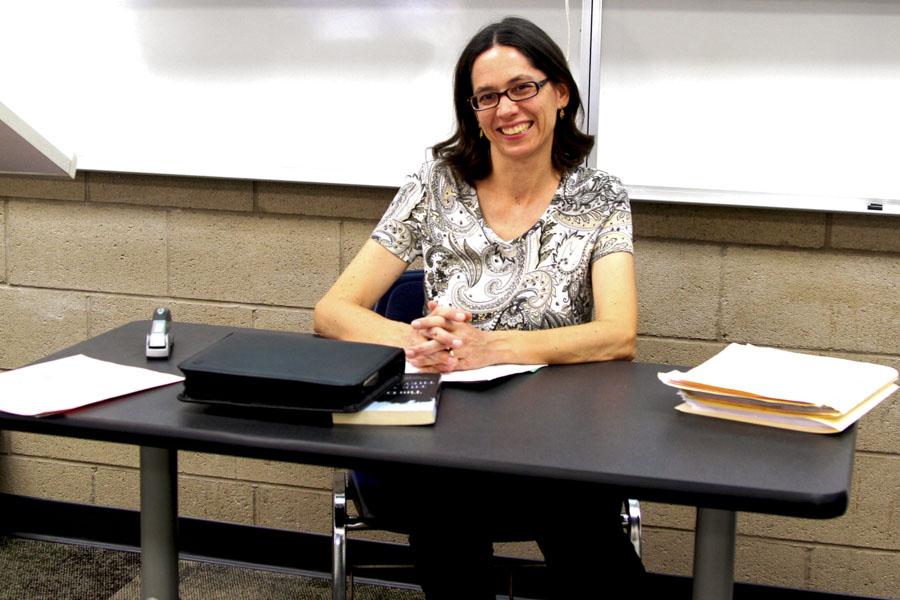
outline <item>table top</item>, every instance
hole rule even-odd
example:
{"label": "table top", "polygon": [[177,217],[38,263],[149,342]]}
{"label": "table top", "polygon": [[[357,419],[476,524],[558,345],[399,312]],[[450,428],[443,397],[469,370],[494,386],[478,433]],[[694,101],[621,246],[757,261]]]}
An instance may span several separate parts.
{"label": "table top", "polygon": [[[855,426],[841,434],[827,436],[774,429],[683,414],[673,409],[680,402],[674,390],[658,382],[656,372],[672,368],[662,365],[619,361],[550,367],[495,383],[468,386],[445,386],[435,427],[332,426],[327,419],[259,409],[232,409],[179,402],[182,383],[100,403],[61,415],[39,418],[0,414],[0,428],[127,443],[345,467],[360,467],[390,464],[568,480],[607,486],[633,498],[715,508],[821,518],[838,516],[846,510],[852,469],[856,430]],[[119,363],[178,373],[177,364],[237,328],[175,323],[173,356],[169,360],[145,359],[143,352],[149,321],[136,321],[61,351],[46,360],[79,353]]]}

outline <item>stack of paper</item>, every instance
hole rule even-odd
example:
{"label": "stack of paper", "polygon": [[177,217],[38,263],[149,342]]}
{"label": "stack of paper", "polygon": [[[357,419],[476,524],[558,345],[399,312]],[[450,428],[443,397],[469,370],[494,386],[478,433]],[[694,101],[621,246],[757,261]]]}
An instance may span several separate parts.
{"label": "stack of paper", "polygon": [[817,356],[749,345],[731,344],[717,355],[686,373],[675,371],[657,374],[662,382],[678,389],[684,402],[675,408],[682,412],[814,433],[836,433],[844,430],[896,391],[897,370],[885,366],[830,357]]}

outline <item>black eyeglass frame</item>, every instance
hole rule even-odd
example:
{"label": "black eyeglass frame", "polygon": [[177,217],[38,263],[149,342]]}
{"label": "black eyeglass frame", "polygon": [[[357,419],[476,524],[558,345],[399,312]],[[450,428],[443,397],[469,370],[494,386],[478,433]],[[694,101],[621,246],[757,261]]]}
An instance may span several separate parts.
{"label": "black eyeglass frame", "polygon": [[[485,92],[473,95],[468,98],[469,104],[474,111],[478,112],[495,108],[500,105],[500,99],[505,95],[511,102],[519,102],[527,100],[537,96],[545,85],[551,81],[548,77],[540,81],[521,81],[510,87],[502,91],[496,92]],[[531,84],[535,86],[535,93],[527,97],[516,99],[512,98],[509,94],[509,90],[516,87],[524,84]],[[497,103],[491,106],[480,108],[476,107],[477,101],[477,97],[485,93],[492,93],[497,95]]]}

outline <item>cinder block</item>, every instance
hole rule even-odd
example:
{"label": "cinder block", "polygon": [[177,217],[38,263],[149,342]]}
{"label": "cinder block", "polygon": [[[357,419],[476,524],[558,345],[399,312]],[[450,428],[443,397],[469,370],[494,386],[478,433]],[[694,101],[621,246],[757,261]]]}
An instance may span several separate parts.
{"label": "cinder block", "polygon": [[332,470],[329,468],[268,460],[181,451],[179,455],[179,471],[185,474],[232,479],[250,482],[256,482],[324,489],[330,491],[332,484]]}
{"label": "cinder block", "polygon": [[760,585],[777,586],[803,590],[806,586],[806,574],[808,563],[809,550],[806,546],[762,539],[738,536],[736,543],[735,566],[735,580]]}
{"label": "cinder block", "polygon": [[36,176],[0,175],[0,197],[74,201],[85,201],[85,172],[78,172],[74,179],[60,177]]}
{"label": "cinder block", "polygon": [[[178,482],[178,503],[180,515],[199,518],[243,524],[253,524],[253,486],[245,482],[180,475]],[[133,509],[140,509],[140,470],[133,469],[98,468],[95,477],[95,496],[97,504]]]}
{"label": "cinder block", "polygon": [[692,575],[694,538],[693,532],[654,528],[650,527],[642,530],[643,538],[643,554],[642,559],[647,570],[654,573],[684,576]]}
{"label": "cinder block", "polygon": [[20,288],[0,287],[0,367],[8,369],[19,367],[73,344],[84,340],[87,336],[87,298],[82,293]]}
{"label": "cinder block", "polygon": [[161,298],[143,298],[139,297],[90,294],[89,299],[89,321],[90,335],[94,336],[134,320],[149,320],[155,307],[166,306],[171,310],[173,319],[173,330],[177,336],[177,323],[199,323],[245,327],[252,327],[253,309],[249,307],[208,303],[190,302]]}
{"label": "cinder block", "polygon": [[810,588],[831,593],[842,594],[864,597],[897,598],[900,590],[900,553],[856,548],[817,546],[812,549],[810,560]]}
{"label": "cinder block", "polygon": [[544,557],[538,546],[535,542],[505,542],[494,544],[494,552],[495,556],[511,557],[530,560],[538,560],[542,561]]}
{"label": "cinder block", "polygon": [[900,296],[897,286],[900,281],[900,261],[889,255],[777,250],[758,248],[730,248],[726,251],[723,300],[722,336],[728,340],[786,347],[811,348],[831,348],[844,351],[900,354]]}
{"label": "cinder block", "polygon": [[636,242],[635,253],[639,308],[639,334],[702,339],[715,339],[717,335],[719,293],[721,276],[721,249],[716,245],[667,242],[639,238]]}
{"label": "cinder block", "polygon": [[6,202],[0,202],[0,283],[5,283],[7,280],[6,255],[6,229],[5,225],[6,219]]}
{"label": "cinder block", "polygon": [[10,454],[10,438],[11,432],[4,430],[0,430],[0,454]]}
{"label": "cinder block", "polygon": [[344,221],[341,225],[341,232],[342,236],[341,247],[341,271],[349,264],[369,238],[378,221]]}
{"label": "cinder block", "polygon": [[250,483],[181,475],[178,480],[178,495],[179,515],[197,518],[251,525],[254,523],[254,488]]}
{"label": "cinder block", "polygon": [[641,362],[650,362],[685,367],[693,367],[710,358],[723,349],[727,345],[719,342],[708,342],[692,340],[639,336],[637,342],[637,360]]}
{"label": "cinder block", "polygon": [[140,471],[136,469],[103,467],[95,469],[94,478],[94,504],[134,510],[140,510]]}
{"label": "cinder block", "polygon": [[290,309],[258,308],[253,311],[253,327],[257,329],[265,329],[301,332],[309,333],[313,332],[313,311],[310,309]]}
{"label": "cinder block", "polygon": [[642,237],[665,238],[700,241],[817,248],[824,246],[826,233],[826,213],[795,211],[741,208],[717,206],[690,206],[686,205],[638,202],[632,204],[635,233]]}
{"label": "cinder block", "polygon": [[[363,539],[373,541],[377,541],[400,544],[408,544],[408,536],[406,535],[383,530],[363,530],[361,531],[355,531],[349,534],[349,537],[353,539]],[[330,530],[326,533],[330,533]]]}
{"label": "cinder block", "polygon": [[163,176],[92,172],[87,177],[88,199],[93,202],[135,204],[147,206],[221,210],[226,211],[253,211],[252,181],[208,178]]}
{"label": "cinder block", "polygon": [[360,219],[379,219],[386,210],[397,189],[360,186],[344,186],[298,183],[258,182],[256,188],[258,208],[263,212]]}
{"label": "cinder block", "polygon": [[738,520],[738,529],[740,533],[762,537],[850,546],[876,548],[895,551],[900,550],[900,455],[876,455],[857,453],[851,485],[851,496],[847,512],[841,517],[825,520],[782,517],[752,513],[741,513]]}
{"label": "cinder block", "polygon": [[92,476],[94,467],[52,460],[8,455],[0,458],[0,492],[4,493],[71,502],[90,503],[92,499]]}
{"label": "cinder block", "polygon": [[137,446],[59,436],[55,436],[20,432],[10,432],[10,449],[13,454],[66,460],[93,464],[138,467],[139,463]]}
{"label": "cinder block", "polygon": [[680,529],[691,531],[694,529],[696,521],[696,508],[691,506],[671,505],[652,502],[640,501],[641,509],[642,526],[676,529]]}
{"label": "cinder block", "polygon": [[895,216],[836,214],[832,218],[831,241],[830,246],[836,248],[854,249],[896,253],[900,251],[900,220]]}
{"label": "cinder block", "polygon": [[340,253],[339,226],[335,221],[180,212],[171,214],[170,272],[172,296],[294,307],[312,308],[338,275]]}
{"label": "cinder block", "polygon": [[[856,447],[857,451],[867,451],[894,454],[900,454],[900,393],[895,393],[866,415],[859,421]],[[877,355],[841,352],[826,350],[809,350],[808,353],[824,355],[888,366],[900,371],[900,356]]]}
{"label": "cinder block", "polygon": [[256,489],[256,524],[260,526],[319,533],[331,533],[331,493],[295,488],[264,485]]}
{"label": "cinder block", "polygon": [[895,454],[900,454],[900,413],[900,392],[895,392],[892,396],[884,401],[859,421],[856,448],[860,450],[874,452],[883,452]]}
{"label": "cinder block", "polygon": [[[805,578],[807,554],[802,545],[740,537],[736,540],[735,580],[766,585],[776,585],[797,588],[805,588]],[[643,530],[643,561],[648,572],[684,576],[691,576],[693,567],[694,532],[649,527]]]}
{"label": "cinder block", "polygon": [[166,218],[164,212],[157,210],[90,205],[75,206],[53,203],[14,202],[9,204],[7,219],[8,253],[8,280],[12,284],[94,291],[121,292],[140,294],[161,295],[166,292]]}

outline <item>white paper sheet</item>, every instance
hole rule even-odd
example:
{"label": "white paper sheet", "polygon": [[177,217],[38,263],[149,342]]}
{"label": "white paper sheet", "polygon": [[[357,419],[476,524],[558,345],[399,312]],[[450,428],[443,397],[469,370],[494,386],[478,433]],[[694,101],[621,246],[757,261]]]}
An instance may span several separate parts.
{"label": "white paper sheet", "polygon": [[[469,383],[489,381],[503,377],[522,373],[533,372],[547,365],[544,364],[532,364],[528,365],[514,364],[498,364],[470,370],[456,371],[449,373],[441,374],[441,382]],[[407,362],[406,367],[406,373],[417,373],[419,370]]]}
{"label": "white paper sheet", "polygon": [[126,366],[92,358],[80,354],[0,373],[0,411],[25,416],[42,416],[62,412],[105,400],[182,381],[185,377],[137,367]]}

